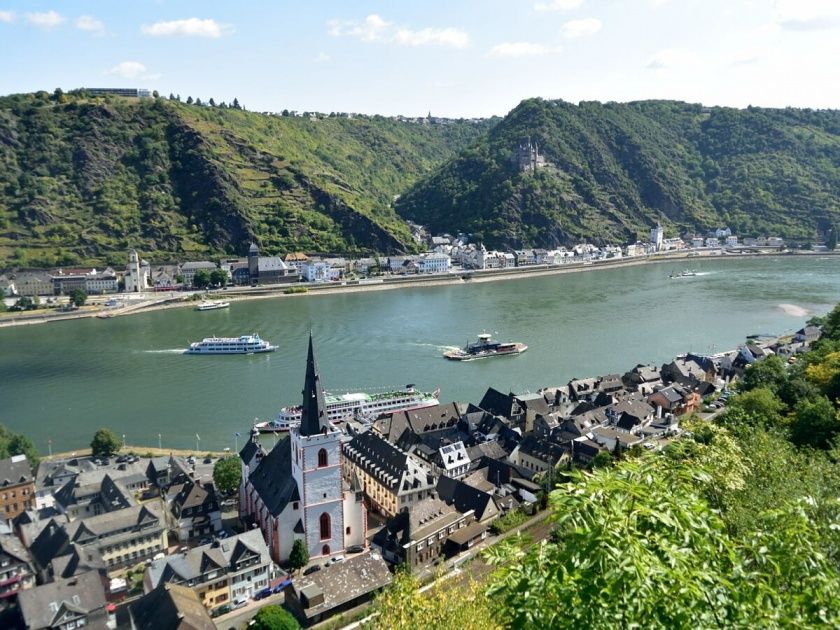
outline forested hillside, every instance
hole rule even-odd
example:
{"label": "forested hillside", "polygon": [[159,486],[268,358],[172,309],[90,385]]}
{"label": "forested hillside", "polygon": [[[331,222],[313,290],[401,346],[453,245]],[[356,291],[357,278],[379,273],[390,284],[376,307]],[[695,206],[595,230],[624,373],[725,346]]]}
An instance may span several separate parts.
{"label": "forested hillside", "polygon": [[413,248],[408,227],[391,209],[393,198],[460,149],[474,141],[492,122],[425,125],[378,117],[312,119],[258,114],[237,109],[191,105],[160,99],[93,99],[78,95],[37,93],[0,98],[0,267],[112,262],[122,264],[127,248],[136,247],[146,258],[167,259],[244,253],[252,239],[269,252],[296,250],[328,252],[399,252]]}
{"label": "forested hillside", "polygon": [[[728,225],[739,235],[776,235],[809,241],[840,221],[840,111],[711,108],[678,102],[658,101],[627,103],[571,103],[534,99],[523,102],[480,140],[402,195],[396,209],[401,215],[440,230],[467,230],[492,246],[559,245],[583,237],[599,242],[625,242],[644,235],[659,220],[671,234]],[[521,170],[516,160],[516,149],[530,138],[549,163],[532,174]]]}

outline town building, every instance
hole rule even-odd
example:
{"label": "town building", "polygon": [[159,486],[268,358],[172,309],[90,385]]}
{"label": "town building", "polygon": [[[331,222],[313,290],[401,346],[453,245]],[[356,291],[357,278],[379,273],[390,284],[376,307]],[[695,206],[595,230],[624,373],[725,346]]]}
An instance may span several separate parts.
{"label": "town building", "polygon": [[244,464],[241,494],[240,515],[245,521],[258,524],[276,562],[286,562],[296,538],[305,542],[311,559],[324,559],[343,552],[346,547],[364,543],[366,534],[366,514],[361,490],[344,483],[342,476],[342,461],[341,432],[329,421],[323,388],[310,334],[302,410],[302,419],[299,427],[292,427],[288,436],[279,441],[267,455],[257,457],[261,447],[246,445],[240,454]]}
{"label": "town building", "polygon": [[21,627],[30,630],[54,629],[69,630],[82,627],[93,630],[113,629],[117,628],[116,617],[116,606],[107,601],[105,587],[99,574],[92,571],[67,579],[61,579],[22,591],[18,595],[19,614]]}
{"label": "town building", "polygon": [[314,624],[336,613],[353,608],[369,600],[391,582],[393,577],[386,562],[377,553],[364,553],[349,557],[344,561],[322,568],[321,570],[294,580],[293,588],[286,592],[286,602],[292,611],[308,625]]}
{"label": "town building", "polygon": [[345,444],[343,462],[345,480],[358,479],[371,509],[389,517],[418,502],[434,494],[435,478],[430,469],[417,459],[399,448],[388,442],[377,433],[371,430],[358,434]]}
{"label": "town building", "polygon": [[18,273],[14,276],[14,285],[18,295],[31,297],[36,296],[40,296],[53,295],[54,288],[53,284],[52,277],[49,273],[37,271],[27,271]]}
{"label": "town building", "polygon": [[420,255],[416,263],[419,273],[430,274],[435,274],[448,273],[451,265],[451,259],[449,255],[442,253],[429,253]]}
{"label": "town building", "polygon": [[[298,267],[289,265],[281,256],[260,256],[260,250],[256,244],[252,243],[249,248],[247,265],[249,281],[252,285],[261,284],[276,284],[296,281],[299,274]],[[239,277],[233,279],[238,283]]]}
{"label": "town building", "polygon": [[300,270],[301,278],[307,282],[314,282],[318,283],[339,281],[340,275],[340,270],[331,266],[327,261],[309,259],[300,266]]}
{"label": "town building", "polygon": [[157,588],[135,600],[121,611],[129,618],[118,616],[118,625],[133,630],[215,630],[216,626],[194,589],[182,585],[161,583]]}
{"label": "town building", "polygon": [[21,454],[0,461],[0,517],[9,520],[13,519],[21,513],[35,507],[35,489],[34,476],[29,461],[25,455]]}
{"label": "town building", "polygon": [[135,248],[129,251],[128,261],[124,276],[124,281],[125,291],[129,293],[136,292],[142,292],[146,290],[150,287],[150,278],[151,274],[149,262],[140,259],[140,258]]}
{"label": "town building", "polygon": [[655,247],[655,251],[659,251],[663,249],[664,233],[664,229],[659,222],[655,227],[651,229],[650,234],[650,242]]}
{"label": "town building", "polygon": [[193,287],[196,273],[201,270],[207,272],[208,274],[214,271],[218,268],[216,264],[210,261],[193,261],[183,263],[180,267],[180,274],[183,278],[183,283],[185,287]]}
{"label": "town building", "polygon": [[193,538],[208,536],[220,531],[222,527],[221,518],[221,512],[214,487],[212,482],[202,483],[189,478],[185,482],[170,487],[167,496],[167,520],[171,529],[176,532],[179,541],[185,542]]}
{"label": "town building", "polygon": [[89,88],[81,88],[82,91],[86,92],[92,96],[116,96],[130,98],[151,98],[151,91],[146,88]]}
{"label": "town building", "polygon": [[239,597],[251,598],[257,592],[268,586],[276,571],[261,531],[253,529],[242,534],[176,553],[151,562],[145,570],[143,582],[144,591],[147,595],[164,584],[181,584],[194,590],[205,608],[211,611],[228,604]]}
{"label": "town building", "polygon": [[34,587],[36,580],[32,562],[31,555],[17,536],[10,534],[1,534],[0,539],[0,610],[4,609],[16,602],[17,595],[20,591]]}

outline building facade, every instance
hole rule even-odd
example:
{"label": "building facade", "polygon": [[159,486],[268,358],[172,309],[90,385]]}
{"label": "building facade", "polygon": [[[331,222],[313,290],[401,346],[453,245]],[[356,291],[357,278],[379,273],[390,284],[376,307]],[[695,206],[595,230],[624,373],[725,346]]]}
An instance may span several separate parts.
{"label": "building facade", "polygon": [[36,496],[34,478],[29,462],[25,455],[16,455],[10,458],[0,461],[0,517],[10,520],[27,510],[35,508]]}

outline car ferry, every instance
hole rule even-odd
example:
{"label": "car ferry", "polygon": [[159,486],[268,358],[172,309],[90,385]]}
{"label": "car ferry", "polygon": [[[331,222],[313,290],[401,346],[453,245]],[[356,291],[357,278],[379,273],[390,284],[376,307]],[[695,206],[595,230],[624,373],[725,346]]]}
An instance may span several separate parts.
{"label": "car ferry", "polygon": [[470,343],[462,348],[446,351],[443,356],[449,360],[466,361],[475,360],[489,357],[520,354],[527,350],[528,346],[522,343],[516,342],[500,342],[493,340],[489,333],[482,333],[478,335],[478,341]]}
{"label": "car ferry", "polygon": [[[440,389],[430,393],[418,391],[414,385],[410,384],[400,390],[377,393],[367,393],[363,392],[338,394],[324,393],[328,417],[331,422],[338,423],[352,419],[364,421],[374,419],[382,414],[419,409],[439,405]],[[257,430],[264,433],[283,432],[300,423],[302,411],[300,406],[289,406],[281,409],[277,417],[273,420],[255,424]]]}
{"label": "car ferry", "polygon": [[277,349],[277,345],[272,345],[267,341],[260,338],[257,333],[249,335],[244,335],[237,337],[212,337],[206,338],[199,342],[192,342],[185,354],[250,354],[272,352]]}

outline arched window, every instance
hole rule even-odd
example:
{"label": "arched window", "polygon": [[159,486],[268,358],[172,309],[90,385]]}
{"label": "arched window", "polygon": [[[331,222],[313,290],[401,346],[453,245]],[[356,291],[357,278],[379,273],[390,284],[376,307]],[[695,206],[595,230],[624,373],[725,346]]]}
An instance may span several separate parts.
{"label": "arched window", "polygon": [[330,555],[330,546],[328,545],[324,545],[322,548],[322,555],[326,556],[329,555]]}
{"label": "arched window", "polygon": [[320,522],[320,540],[327,540],[331,538],[331,521],[330,517],[328,513],[322,513],[319,520]]}
{"label": "arched window", "polygon": [[326,467],[328,464],[328,455],[326,449],[321,448],[318,452],[318,467]]}

